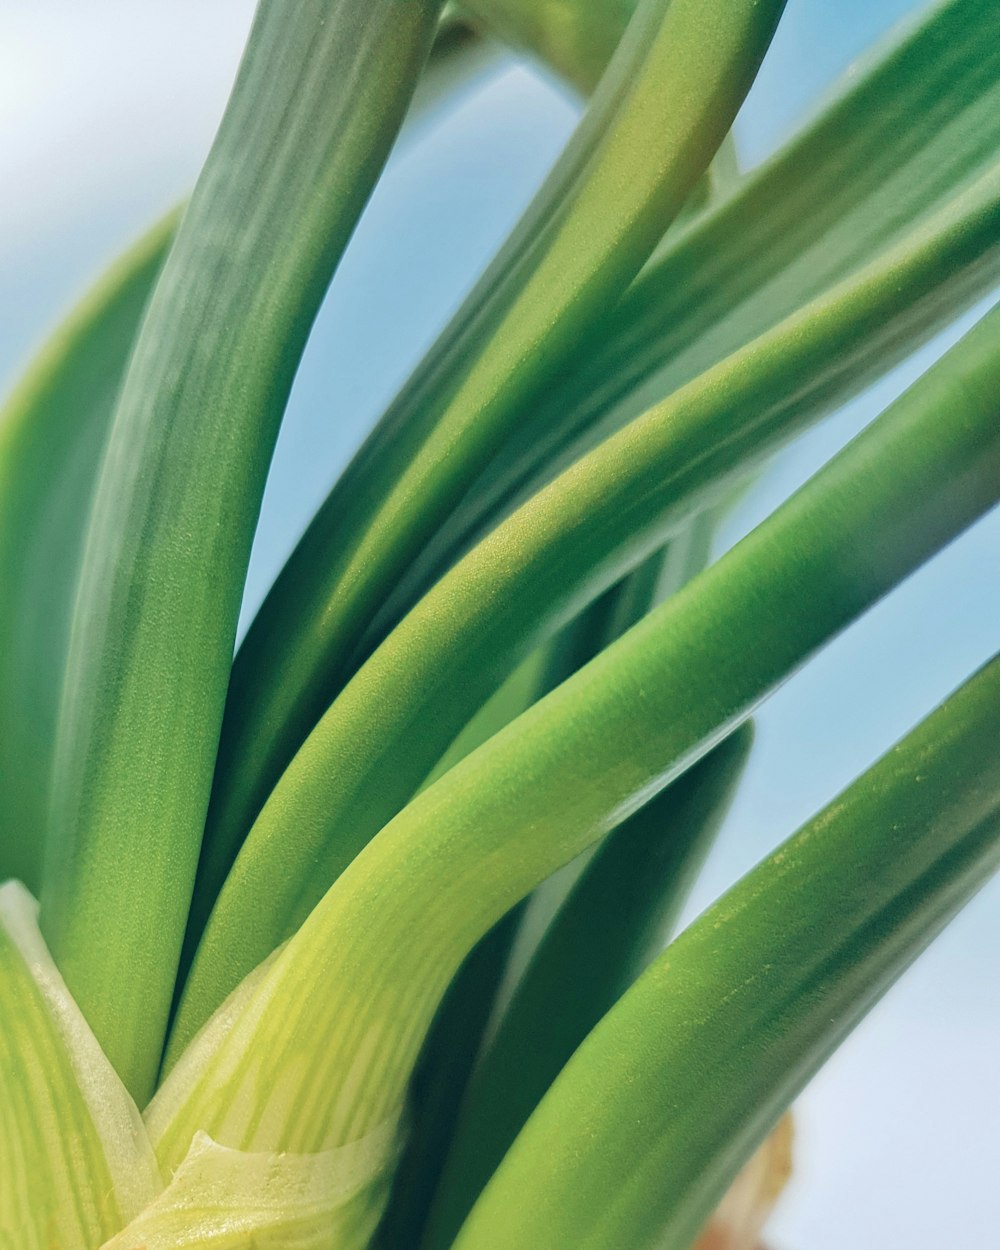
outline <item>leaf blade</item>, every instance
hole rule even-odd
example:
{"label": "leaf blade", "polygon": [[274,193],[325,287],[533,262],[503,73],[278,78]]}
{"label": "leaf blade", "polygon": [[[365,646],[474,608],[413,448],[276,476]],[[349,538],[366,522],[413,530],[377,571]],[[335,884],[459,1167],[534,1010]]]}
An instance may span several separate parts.
{"label": "leaf blade", "polygon": [[772,449],[828,409],[892,356],[896,346],[952,305],[949,291],[1000,273],[1000,164],[914,237],[619,432],[521,507],[446,575],[375,651],[317,725],[267,801],[224,884],[192,965],[170,1049],[189,1037],[235,984],[289,935],[364,845],[415,791],[447,744],[510,666],[605,588],[657,548],[678,524],[715,501]]}
{"label": "leaf blade", "polygon": [[[1000,662],[993,661],[804,828],[730,890],[672,945],[580,1048],[501,1167],[455,1243],[455,1249],[580,1246],[590,1250],[688,1245],[739,1168],[801,1086],[904,969],[1000,865],[1000,771],[994,746],[1000,726]],[[585,1124],[589,1149],[572,1132]]]}
{"label": "leaf blade", "polygon": [[[579,335],[625,289],[679,210],[725,135],[777,22],[784,0],[695,3],[691,0],[644,0],[590,110],[554,170],[501,252],[326,501],[261,609],[236,658],[206,843],[212,883],[201,892],[211,897],[274,782],[352,669],[354,651],[378,606],[464,492],[470,475],[490,459],[511,428],[524,418],[542,385],[572,354]],[[249,727],[268,724],[266,735]]]}
{"label": "leaf blade", "polygon": [[[825,642],[1000,499],[999,310],[995,310],[878,420],[765,523],[597,658],[417,797],[359,855],[294,936],[258,974],[247,1009],[189,1047],[149,1110],[149,1122],[165,1167],[184,1152],[193,1126],[245,1140],[266,1129],[271,1148],[320,1149],[398,1112],[424,1032],[462,957],[492,924],[545,876],[602,837],[710,749]],[[218,1074],[238,1072],[262,1048],[288,1080],[270,1102],[265,1089],[252,1122],[238,1081],[220,1091]]]}
{"label": "leaf blade", "polygon": [[128,1086],[140,1100],[152,1092],[204,821],[247,561],[268,462],[292,377],[316,308],[395,136],[437,22],[437,0],[401,5],[392,0],[307,0],[288,13],[276,0],[263,0],[223,123],[150,304],[117,405],[86,538],[57,737],[50,844],[42,900],[42,929],[68,982]]}

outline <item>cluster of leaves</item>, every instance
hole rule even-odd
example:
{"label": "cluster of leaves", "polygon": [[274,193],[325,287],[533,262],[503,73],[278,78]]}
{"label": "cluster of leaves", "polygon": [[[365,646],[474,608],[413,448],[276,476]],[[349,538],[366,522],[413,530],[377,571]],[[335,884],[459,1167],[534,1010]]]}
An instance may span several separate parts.
{"label": "cluster of leaves", "polygon": [[[707,564],[715,517],[765,459],[987,294],[1000,280],[1000,61],[994,0],[940,0],[867,63],[809,126],[751,176],[733,170],[725,139],[780,17],[784,0],[475,0],[460,17],[434,0],[262,0],[229,105],[193,198],[130,250],[51,342],[7,405],[0,432],[0,873],[27,883],[0,893],[0,1231],[23,1246],[74,1249],[267,1244],[387,1250],[687,1247],[805,1081],[890,983],[1000,863],[1000,660],[986,667],[661,953],[747,759],[754,707],[814,652],[1000,499],[1000,313],[992,312],[819,474],[720,560]],[[590,99],[570,143],[511,237],[329,495],[232,658],[237,616],[269,458],[310,324],[407,113],[485,55],[476,22],[530,52]]]}

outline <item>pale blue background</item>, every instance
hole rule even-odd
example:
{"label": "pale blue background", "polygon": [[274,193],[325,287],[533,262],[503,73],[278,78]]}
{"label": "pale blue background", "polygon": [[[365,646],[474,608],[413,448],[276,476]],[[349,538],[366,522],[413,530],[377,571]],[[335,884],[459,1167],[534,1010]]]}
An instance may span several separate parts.
{"label": "pale blue background", "polygon": [[[191,184],[218,119],[250,17],[250,0],[4,0],[0,15],[0,381],[6,387],[19,362],[102,262]],[[989,888],[879,1007],[805,1094],[799,1112],[798,1176],[774,1223],[774,1250],[936,1250],[997,1244],[1000,1083],[996,1057],[1000,1020],[1000,885]],[[254,602],[333,476],[488,256],[559,148],[574,121],[571,104],[524,71],[508,65],[463,102],[446,126],[421,132],[397,157],[368,212],[316,327],[275,462],[248,593]],[[695,902],[700,907],[832,795],[1000,645],[1000,517],[993,515],[973,530],[833,645],[774,698],[759,718],[759,742],[751,770]],[[838,70],[894,19],[916,7],[905,0],[790,0],[782,28],[738,127],[743,158],[757,160],[782,138]],[[913,366],[898,372],[791,450],[748,498],[729,527],[727,542],[760,517],[904,386]]]}

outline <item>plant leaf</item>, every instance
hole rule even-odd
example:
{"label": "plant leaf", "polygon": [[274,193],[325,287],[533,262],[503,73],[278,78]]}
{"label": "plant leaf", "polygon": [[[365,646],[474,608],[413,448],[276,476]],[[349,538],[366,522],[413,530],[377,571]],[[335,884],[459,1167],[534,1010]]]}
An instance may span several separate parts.
{"label": "plant leaf", "polygon": [[[466,958],[437,1012],[418,1061],[409,1097],[411,1125],[377,1241],[379,1250],[408,1250],[420,1244],[468,1081],[497,1001],[498,991],[507,973],[512,946],[523,938],[524,906],[518,906],[494,926]],[[471,720],[424,783],[425,788],[582,665],[648,611],[662,583],[669,594],[707,563],[708,544],[702,540],[706,525],[694,525],[698,538],[681,540],[682,553],[657,554],[593,605],[551,641],[536,650]]]}
{"label": "plant leaf", "polygon": [[736,1173],[808,1078],[963,904],[1000,865],[1000,661],[991,663],[820,814],[720,899],[665,952],[579,1049],[516,1142],[455,1242],[455,1250],[578,1247],[582,1250],[658,1250],[688,1246]]}
{"label": "plant leaf", "polygon": [[[514,428],[458,506],[399,573],[360,643],[352,665],[364,659],[449,566],[502,516],[603,435],[760,335],[874,258],[994,163],[1000,136],[1000,48],[991,37],[995,20],[992,0],[946,0],[904,26],[897,42],[850,72],[830,107],[721,206],[667,246],[628,295],[581,341],[571,363],[537,399],[523,434]],[[289,758],[318,719],[341,679],[327,670],[330,686],[308,679],[301,704],[273,655],[277,648],[299,655],[297,634],[320,636],[328,600],[329,554],[338,544],[328,512],[320,513],[249,637],[246,653],[237,660],[220,769],[196,894],[191,946],[202,928],[263,796],[277,780],[279,764],[257,766],[250,751],[272,733],[272,713],[256,712],[283,698],[296,705],[278,719],[297,725],[282,753]],[[883,369],[989,289],[993,276],[988,268],[943,299],[938,310],[884,357]],[[244,817],[227,813],[243,790],[259,792]],[[258,690],[273,681],[279,691]]]}
{"label": "plant leaf", "polygon": [[74,589],[84,527],[115,398],[141,314],[172,237],[177,214],[171,213],[116,262],[39,354],[0,414],[0,578],[5,590],[0,602],[0,833],[0,878],[16,877],[36,891],[40,883],[51,761]]}
{"label": "plant leaf", "polygon": [[0,1244],[24,1250],[92,1250],[142,1209],[161,1188],[161,1180],[139,1114],[69,994],[48,953],[37,926],[37,905],[21,884],[9,882],[0,888],[0,1129]]}
{"label": "plant leaf", "polygon": [[[1000,138],[1000,46],[992,37],[997,14],[992,0],[945,0],[904,23],[894,39],[847,72],[829,104],[803,131],[676,239],[669,239],[620,303],[581,345],[575,366],[540,398],[530,440],[515,432],[399,586],[372,633],[377,642],[472,539],[608,433],[742,347],[898,243],[996,164]],[[940,327],[990,289],[991,276],[984,274],[984,283],[955,294],[955,304],[941,307]],[[911,350],[921,341],[917,334],[899,352]]]}
{"label": "plant leaf", "polygon": [[345,1143],[400,1112],[416,1058],[435,1009],[464,956],[492,924],[541,880],[618,825],[710,749],[810,655],[1000,498],[1000,310],[995,310],[957,344],[928,374],[753,533],[563,684],[412,801],[356,858],[294,936],[252,977],[188,1048],[159,1092],[146,1117],[163,1167],[176,1166],[198,1128],[236,1149],[318,1150]]}
{"label": "plant leaf", "polygon": [[597,850],[543,936],[469,1082],[423,1247],[427,1250],[448,1249],[473,1204],[538,1103],[579,1044],[666,944],[731,800],[749,753],[753,735],[748,724],[740,729],[611,834]]}
{"label": "plant leaf", "polygon": [[951,299],[950,292],[1000,272],[1000,164],[908,241],[619,432],[521,507],[451,570],[411,612],[354,677],[313,731],[266,803],[226,880],[193,962],[175,1030],[186,1041],[236,984],[290,934],[373,834],[409,799],[448,743],[501,678],[532,648],[661,544],[673,529],[720,497],[777,446],[860,384]]}
{"label": "plant leaf", "polygon": [[292,7],[262,0],[225,117],[146,314],[116,410],[84,547],[54,764],[53,820],[41,911],[43,929],[63,974],[127,1086],[139,1100],[152,1092],[203,827],[245,572],[267,466],[292,377],[316,307],[394,139],[435,28],[439,0],[306,0]]}
{"label": "plant leaf", "polygon": [[[0,413],[0,567],[5,593],[0,603],[0,838],[0,878],[19,878],[37,893],[40,886],[51,761],[59,695],[64,672],[71,605],[88,511],[114,403],[138,324],[181,214],[175,209],[156,224],[109,269],[40,352]],[[444,21],[409,109],[404,134],[423,124],[446,99],[477,78],[497,57],[498,47],[454,19]]]}
{"label": "plant leaf", "polygon": [[573,358],[580,336],[623,293],[682,206],[728,130],[776,25],[784,0],[645,0],[574,137],[508,242],[326,501],[265,602],[236,659],[221,744],[196,907],[209,906],[238,846],[280,774],[352,669],[352,654],[375,611],[514,426],[527,421],[541,386]]}

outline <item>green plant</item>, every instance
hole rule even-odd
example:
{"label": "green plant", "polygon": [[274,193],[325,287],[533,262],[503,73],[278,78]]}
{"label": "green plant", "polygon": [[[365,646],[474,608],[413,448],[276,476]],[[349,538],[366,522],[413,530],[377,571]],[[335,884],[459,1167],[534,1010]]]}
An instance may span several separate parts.
{"label": "green plant", "polygon": [[[807,1077],[1000,862],[1000,659],[986,667],[660,953],[743,768],[754,708],[793,670],[1000,499],[1000,312],[993,310],[868,429],[734,549],[708,563],[715,520],[765,459],[992,289],[1000,276],[1000,60],[993,0],[942,0],[897,35],[800,135],[750,176],[732,170],[725,139],[781,14],[783,0],[475,0],[464,17],[433,0],[262,0],[228,109],[193,197],[127,254],[51,341],[8,404],[0,432],[0,875],[21,879],[0,889],[0,1241],[21,1247],[132,1250],[189,1245],[488,1250],[690,1246],[735,1181],[711,1234],[755,1238],[786,1148],[773,1129]],[[309,325],[417,90],[445,86],[477,39],[471,20],[524,47],[592,98],[566,151],[492,266],[329,495],[232,659],[237,612],[270,453]],[[533,940],[521,904],[534,890],[545,930]],[[508,986],[514,936],[525,967]]]}

